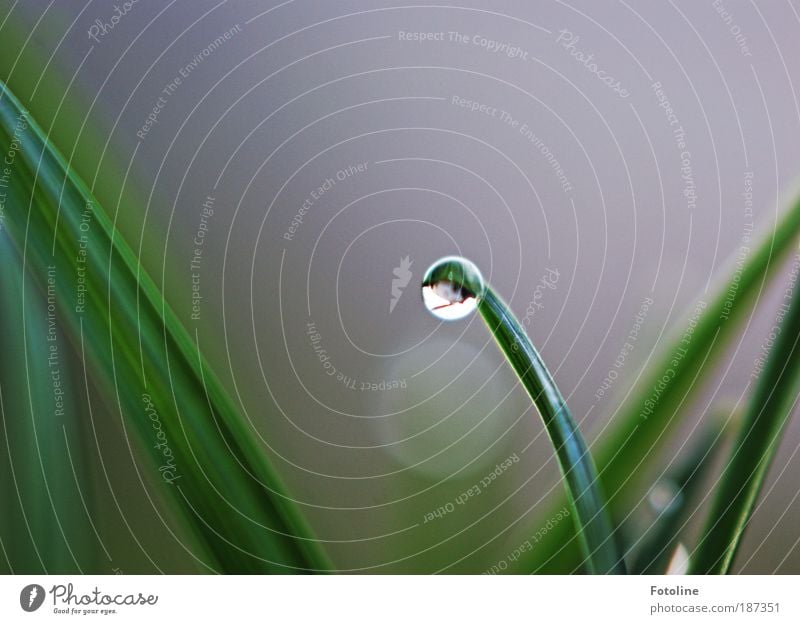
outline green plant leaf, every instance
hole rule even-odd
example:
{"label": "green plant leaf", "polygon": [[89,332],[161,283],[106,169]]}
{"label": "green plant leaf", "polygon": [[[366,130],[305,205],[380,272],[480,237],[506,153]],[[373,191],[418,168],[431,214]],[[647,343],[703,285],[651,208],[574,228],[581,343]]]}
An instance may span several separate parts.
{"label": "green plant leaf", "polygon": [[96,543],[87,527],[93,498],[92,483],[87,464],[86,425],[79,398],[67,389],[75,386],[73,372],[74,354],[53,320],[45,299],[25,276],[20,259],[4,231],[0,231],[0,345],[0,445],[4,450],[3,466],[0,470],[0,493],[4,506],[0,519],[0,571],[13,572],[73,574],[96,569]]}
{"label": "green plant leaf", "polygon": [[478,310],[539,411],[555,451],[561,471],[570,505],[574,512],[575,525],[584,557],[583,563],[590,574],[625,574],[624,560],[616,544],[615,531],[608,514],[607,506],[591,455],[583,438],[559,390],[537,351],[504,302],[487,286],[478,303]]}
{"label": "green plant leaf", "polygon": [[733,448],[732,454],[724,469],[705,527],[697,547],[691,557],[690,572],[698,574],[725,574],[729,572],[740,544],[786,424],[797,403],[800,390],[800,289],[796,288],[791,303],[784,310],[785,314],[780,333],[770,352],[749,404],[745,418]]}
{"label": "green plant leaf", "polygon": [[[34,280],[45,290],[49,267],[54,267],[53,289],[60,326],[86,361],[94,382],[105,392],[124,426],[134,431],[149,462],[146,469],[200,547],[192,550],[201,567],[232,573],[252,573],[330,570],[329,562],[255,437],[252,427],[242,417],[194,343],[88,188],[69,168],[16,98],[0,83],[0,152],[14,154],[4,184],[7,195],[5,223]],[[82,279],[85,288],[81,292],[76,286]]]}
{"label": "green plant leaf", "polygon": [[[599,440],[595,458],[603,488],[607,495],[613,517],[621,518],[625,516],[630,505],[637,500],[648,487],[636,478],[659,447],[668,441],[670,433],[703,385],[702,381],[711,371],[750,309],[754,298],[759,294],[790,249],[800,230],[800,199],[795,198],[785,213],[749,257],[740,270],[738,267],[696,318],[672,339],[659,358],[646,368],[627,400],[613,417],[617,423],[606,436]],[[513,572],[568,573],[575,571],[581,560],[580,549],[571,526],[567,523],[561,523],[529,553],[517,560]],[[542,517],[549,517],[567,501],[559,497]],[[686,343],[684,338],[692,325],[691,339]],[[733,300],[728,297],[731,292],[735,293]],[[662,384],[665,374],[670,377]],[[653,400],[658,387],[657,400]]]}

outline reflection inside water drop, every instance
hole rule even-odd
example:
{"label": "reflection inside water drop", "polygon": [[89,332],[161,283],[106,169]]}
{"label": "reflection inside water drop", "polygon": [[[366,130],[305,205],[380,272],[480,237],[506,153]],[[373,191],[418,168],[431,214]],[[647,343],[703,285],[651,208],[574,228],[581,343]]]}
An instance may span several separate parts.
{"label": "reflection inside water drop", "polygon": [[422,284],[422,296],[426,307],[436,317],[445,320],[457,320],[465,317],[476,309],[478,301],[485,291],[485,283],[479,270],[472,262],[464,258],[455,256],[449,256],[436,261],[425,273]]}

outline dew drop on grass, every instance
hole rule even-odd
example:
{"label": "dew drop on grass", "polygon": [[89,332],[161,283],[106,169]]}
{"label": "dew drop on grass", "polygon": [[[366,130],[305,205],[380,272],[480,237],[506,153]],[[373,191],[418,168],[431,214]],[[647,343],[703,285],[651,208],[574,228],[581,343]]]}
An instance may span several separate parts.
{"label": "dew drop on grass", "polygon": [[422,286],[422,295],[426,308],[436,317],[443,320],[457,320],[466,317],[476,309],[478,301],[485,291],[485,283],[479,270],[472,262],[464,258],[456,256],[449,256],[440,259],[430,266],[423,277]]}
{"label": "dew drop on grass", "polygon": [[683,494],[677,485],[673,481],[665,480],[656,484],[649,493],[648,500],[650,506],[653,512],[660,514],[673,510],[675,506],[681,504],[683,498]]}

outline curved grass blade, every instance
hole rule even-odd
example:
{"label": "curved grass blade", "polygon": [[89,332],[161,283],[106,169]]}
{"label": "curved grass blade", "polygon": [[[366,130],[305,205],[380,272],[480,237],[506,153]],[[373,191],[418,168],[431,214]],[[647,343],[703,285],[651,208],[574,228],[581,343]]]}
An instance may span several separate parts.
{"label": "curved grass blade", "polygon": [[560,392],[540,356],[517,321],[504,302],[487,286],[483,297],[479,300],[478,310],[539,411],[550,439],[554,447],[572,509],[587,571],[593,574],[625,574],[623,558],[616,545],[614,528],[609,517],[606,503],[592,458]]}
{"label": "curved grass blade", "polygon": [[[34,279],[43,287],[48,266],[56,266],[55,301],[64,329],[79,352],[84,353],[94,380],[116,407],[122,426],[137,433],[141,450],[149,456],[147,471],[158,490],[170,501],[202,550],[192,553],[204,567],[227,572],[278,572],[330,570],[330,564],[254,436],[186,331],[84,183],[69,168],[19,102],[0,81],[0,151],[15,153],[5,180],[7,196],[5,222]],[[85,292],[75,288],[79,275],[85,282]]]}
{"label": "curved grass blade", "polygon": [[[614,426],[610,434],[598,441],[595,458],[603,488],[607,495],[612,515],[622,518],[630,506],[641,497],[646,487],[635,479],[660,445],[666,442],[671,431],[680,420],[680,412],[685,409],[703,386],[700,380],[711,371],[750,309],[754,298],[766,284],[792,247],[800,230],[800,198],[795,198],[774,228],[761,241],[741,268],[737,268],[692,323],[691,339],[685,343],[689,326],[674,337],[658,359],[648,366],[625,404],[613,418],[620,424]],[[514,572],[571,573],[579,565],[581,556],[579,546],[569,523],[560,523],[535,549],[516,561]],[[549,517],[566,503],[559,497],[542,516]],[[666,383],[660,383],[665,374],[671,375]],[[728,293],[737,293],[731,302]],[[656,387],[660,392],[654,401]]]}
{"label": "curved grass blade", "polygon": [[769,354],[746,413],[745,419],[733,448],[732,454],[725,468],[701,538],[691,560],[690,572],[698,574],[727,574],[730,570],[782,434],[800,395],[800,287],[796,289],[783,322],[781,332]]}

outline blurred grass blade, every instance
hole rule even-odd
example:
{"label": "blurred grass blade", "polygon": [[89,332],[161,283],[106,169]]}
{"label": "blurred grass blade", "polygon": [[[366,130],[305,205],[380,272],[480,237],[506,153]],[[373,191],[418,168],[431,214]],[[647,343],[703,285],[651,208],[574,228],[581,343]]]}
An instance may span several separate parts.
{"label": "blurred grass blade", "polygon": [[701,574],[726,574],[730,571],[744,531],[751,516],[771,462],[774,456],[784,428],[797,403],[800,390],[800,288],[796,288],[781,327],[781,331],[770,352],[748,407],[744,422],[723,473],[700,541],[691,558],[690,572]]}
{"label": "blurred grass blade", "polygon": [[[7,196],[5,222],[30,271],[41,287],[48,283],[48,267],[54,267],[53,290],[59,325],[87,359],[89,373],[117,410],[123,426],[135,430],[142,450],[149,458],[146,471],[202,547],[191,550],[201,564],[223,572],[278,572],[330,569],[330,563],[281,482],[251,430],[152,281],[83,182],[68,167],[18,101],[0,81],[0,152],[13,155],[5,182]],[[82,279],[85,291],[77,288]]]}
{"label": "blurred grass blade", "polygon": [[664,574],[678,544],[681,533],[688,520],[687,515],[693,509],[697,494],[708,469],[722,444],[722,422],[715,420],[712,425],[705,428],[700,437],[689,451],[651,490],[648,496],[648,505],[658,515],[641,539],[641,545],[636,549],[631,568],[631,574]]}
{"label": "blurred grass blade", "polygon": [[555,450],[569,500],[574,513],[575,525],[584,556],[584,564],[588,572],[594,574],[625,574],[624,560],[616,545],[614,528],[609,518],[606,501],[601,489],[594,464],[585,442],[571,415],[564,399],[537,351],[504,302],[487,286],[484,296],[479,300],[478,308],[498,344],[507,357],[517,375],[538,409]]}
{"label": "blurred grass blade", "polygon": [[[626,402],[613,417],[616,422],[609,435],[598,441],[595,458],[603,488],[607,495],[613,517],[623,517],[631,504],[640,498],[645,488],[636,479],[659,446],[668,440],[668,435],[703,385],[700,381],[709,373],[752,306],[752,300],[762,289],[793,245],[800,227],[800,199],[795,198],[777,224],[753,251],[743,266],[737,268],[711,301],[706,303],[680,334],[675,336],[656,361],[647,367]],[[571,526],[561,522],[535,549],[517,561],[514,572],[571,573],[580,563],[580,551]],[[551,517],[554,511],[563,507],[566,501],[559,497],[542,516]],[[735,293],[733,300],[729,300],[729,293]]]}
{"label": "blurred grass blade", "polygon": [[682,542],[677,544],[670,557],[664,575],[686,575],[690,564],[690,555],[685,545]]}
{"label": "blurred grass blade", "polygon": [[46,302],[23,272],[21,260],[4,231],[0,230],[0,387],[0,443],[3,459],[0,475],[0,499],[4,501],[0,521],[0,571],[9,572],[71,574],[94,570],[96,548],[86,515],[92,499],[92,484],[86,460],[85,425],[78,397],[63,390],[71,385],[74,355],[56,327],[50,326]]}

